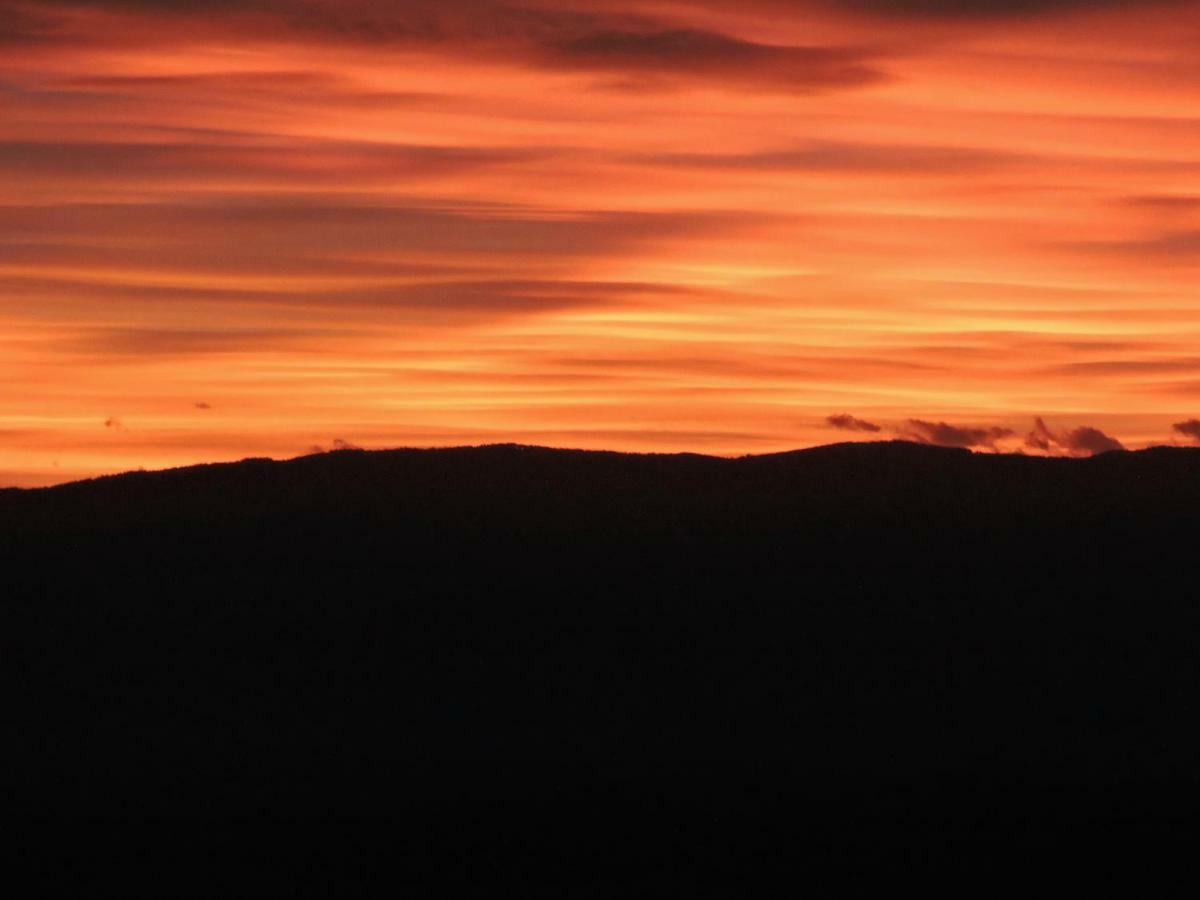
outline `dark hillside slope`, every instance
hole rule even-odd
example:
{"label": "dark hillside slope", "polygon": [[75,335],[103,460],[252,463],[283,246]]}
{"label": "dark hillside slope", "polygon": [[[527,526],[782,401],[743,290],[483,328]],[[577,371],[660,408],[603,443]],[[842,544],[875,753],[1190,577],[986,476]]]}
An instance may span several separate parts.
{"label": "dark hillside slope", "polygon": [[259,461],[112,477],[45,490],[0,493],[5,666],[20,695],[11,713],[17,762],[7,773],[13,798],[46,813],[114,815],[364,815],[393,813],[407,773],[454,761],[475,773],[527,766],[656,784],[717,759],[769,768],[816,807],[880,812],[889,789],[931,796],[1043,797],[1051,788],[1092,797],[1177,797],[1194,784],[1200,738],[1193,724],[1200,687],[1197,527],[1200,504],[1200,450],[1165,448],[1076,460],[980,455],[897,442],[843,445],[733,460],[684,455],[645,456],[501,446],[444,450],[344,451],[283,462]]}

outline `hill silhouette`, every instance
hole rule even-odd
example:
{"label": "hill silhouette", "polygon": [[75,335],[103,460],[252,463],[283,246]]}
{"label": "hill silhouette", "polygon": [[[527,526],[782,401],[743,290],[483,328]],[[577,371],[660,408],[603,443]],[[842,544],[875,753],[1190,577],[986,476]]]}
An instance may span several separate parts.
{"label": "hill silhouette", "polygon": [[[52,817],[367,817],[420,808],[458,835],[482,808],[506,809],[517,789],[523,810],[624,809],[625,831],[582,845],[547,823],[537,836],[568,867],[639,831],[652,843],[669,795],[703,816],[769,806],[829,823],[939,820],[1052,822],[1065,815],[1077,824],[1182,803],[1194,787],[1200,740],[1192,721],[1200,677],[1195,530],[1200,510],[1200,449],[1164,448],[1055,460],[887,442],[846,444],[741,459],[571,451],[508,445],[435,450],[339,451],[280,462],[261,460],[114,476],[47,489],[0,491],[6,667],[20,695],[9,713],[14,757],[5,779],[12,806]],[[492,849],[497,866],[515,855],[478,829],[463,841]],[[748,778],[737,789],[716,787],[732,768]]]}

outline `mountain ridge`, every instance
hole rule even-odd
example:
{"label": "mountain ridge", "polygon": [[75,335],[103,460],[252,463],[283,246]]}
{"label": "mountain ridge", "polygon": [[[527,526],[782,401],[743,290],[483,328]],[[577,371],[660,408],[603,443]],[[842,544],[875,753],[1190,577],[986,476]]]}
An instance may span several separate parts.
{"label": "mountain ridge", "polygon": [[331,450],[285,458],[251,457],[228,461],[191,464],[160,469],[141,469],[104,474],[53,485],[30,487],[11,486],[0,488],[0,493],[39,494],[124,479],[139,479],[158,476],[185,477],[189,474],[208,473],[242,467],[290,466],[317,460],[333,461],[367,455],[380,459],[397,459],[414,454],[487,455],[496,452],[550,454],[580,458],[640,460],[700,460],[729,464],[754,464],[758,462],[814,459],[842,454],[868,455],[889,452],[927,454],[929,458],[997,458],[1081,463],[1112,456],[1139,458],[1170,454],[1195,455],[1200,460],[1200,447],[1159,445],[1133,450],[1116,450],[1080,457],[974,451],[968,448],[948,447],[898,439],[873,441],[847,441],[766,453],[726,456],[687,451],[643,452],[587,449],[516,443],[469,444],[441,447],[348,448]]}
{"label": "mountain ridge", "polygon": [[[718,762],[768,770],[782,810],[804,809],[855,830],[864,817],[903,815],[918,793],[924,810],[959,808],[963,797],[985,797],[1021,827],[1029,805],[1062,794],[1085,798],[1068,816],[1091,817],[1109,796],[1200,796],[1193,708],[1200,686],[1195,565],[1200,506],[1200,448],[1158,448],[1072,460],[975,453],[883,441],[739,458],[605,453],[505,446],[429,450],[353,451],[123,475],[0,496],[0,610],[10,682],[21,686],[8,719],[15,759],[0,784],[17,808],[59,814],[367,817],[393,814],[423,790],[423,766],[448,760],[475,772],[512,763],[549,798],[565,783],[584,783],[582,803],[640,804],[664,785],[663,771],[703,773],[678,789],[689,799]],[[432,792],[429,808],[470,817],[477,797],[457,775]],[[566,859],[574,852],[569,835],[549,836]],[[443,788],[459,798],[444,808]]]}

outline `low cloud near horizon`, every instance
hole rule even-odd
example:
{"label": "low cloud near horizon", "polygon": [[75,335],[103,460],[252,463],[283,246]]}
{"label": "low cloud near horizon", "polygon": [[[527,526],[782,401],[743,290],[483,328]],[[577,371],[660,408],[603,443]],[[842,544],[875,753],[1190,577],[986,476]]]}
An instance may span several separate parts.
{"label": "low cloud near horizon", "polygon": [[826,417],[826,423],[831,427],[838,429],[874,433],[880,432],[882,427],[871,422],[846,414],[834,414]]}
{"label": "low cloud near horizon", "polygon": [[1172,427],[1175,432],[1185,436],[1195,441],[1200,442],[1200,419],[1191,419],[1175,423]]}
{"label": "low cloud near horizon", "polygon": [[[898,438],[935,446],[988,450],[992,452],[1024,452],[1004,443],[1019,436],[1014,429],[1003,425],[957,425],[946,422],[911,418],[898,425],[889,428]],[[1025,450],[1033,450],[1050,455],[1088,456],[1109,451],[1127,449],[1120,440],[1095,427],[1083,425],[1061,431],[1050,429],[1043,417],[1037,416],[1031,431],[1026,434],[1023,444]],[[877,433],[885,429],[881,426],[846,413],[827,415],[825,422],[830,427],[850,431]],[[1200,419],[1175,424],[1174,431],[1200,441]]]}
{"label": "low cloud near horizon", "polygon": [[921,443],[947,447],[996,449],[996,441],[1013,436],[1013,430],[1002,426],[978,427],[961,427],[942,422],[934,422],[910,418],[898,431],[900,436]]}
{"label": "low cloud near horizon", "polygon": [[1124,446],[1119,440],[1093,427],[1083,426],[1063,432],[1052,431],[1046,424],[1042,417],[1036,417],[1033,430],[1026,436],[1026,447],[1049,453],[1063,453],[1075,456],[1088,456],[1115,450],[1125,450]]}

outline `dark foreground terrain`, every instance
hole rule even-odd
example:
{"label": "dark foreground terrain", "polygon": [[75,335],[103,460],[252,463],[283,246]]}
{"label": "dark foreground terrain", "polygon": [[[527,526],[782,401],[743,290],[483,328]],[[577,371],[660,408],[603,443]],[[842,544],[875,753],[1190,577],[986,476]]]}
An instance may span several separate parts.
{"label": "dark foreground terrain", "polygon": [[[449,847],[454,861],[436,877],[520,877],[585,887],[702,870],[729,877],[841,858],[848,873],[906,854],[948,866],[970,847],[1016,839],[1022,859],[1062,855],[1066,837],[1134,828],[1162,852],[1190,844],[1200,769],[1200,567],[1200,450],[1165,448],[1071,460],[984,455],[897,442],[838,446],[740,460],[579,452],[508,446],[429,451],[338,452],[284,462],[256,461],[114,477],[38,491],[0,491],[7,764],[2,776],[8,808],[24,819],[90,821],[97,855],[143,873],[162,858],[104,844],[131,821],[227,823],[215,833],[250,872],[237,884],[254,891],[319,877],[322,855],[388,842],[399,877],[420,880]],[[250,850],[310,822],[380,820],[418,832],[393,846],[385,826],[297,843],[287,862]],[[47,878],[88,872],[86,861],[41,860]],[[179,893],[195,879],[168,866],[158,873]]]}

